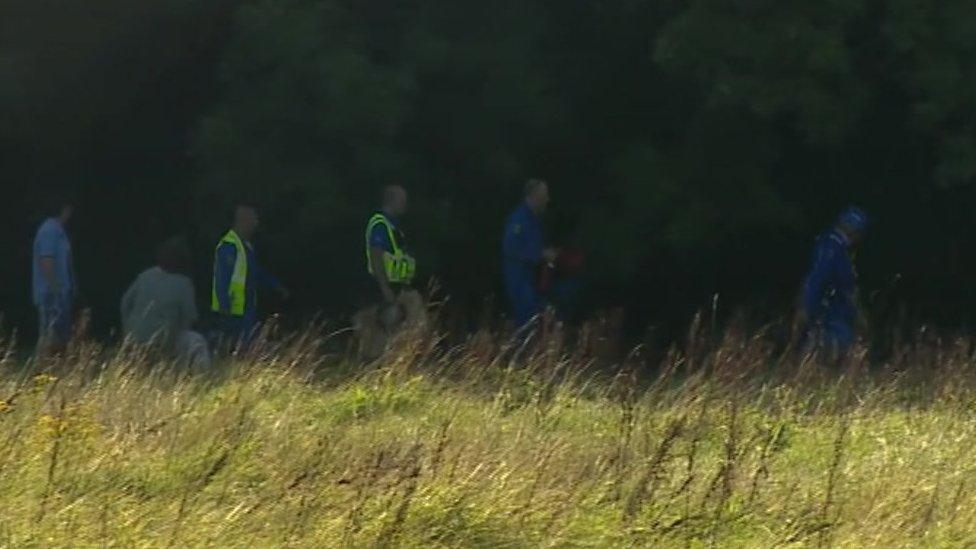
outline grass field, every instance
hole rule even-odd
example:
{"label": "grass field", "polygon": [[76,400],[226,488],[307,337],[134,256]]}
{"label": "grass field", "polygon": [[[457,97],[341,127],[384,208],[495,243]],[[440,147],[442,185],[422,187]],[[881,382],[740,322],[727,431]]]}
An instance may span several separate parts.
{"label": "grass field", "polygon": [[296,338],[223,363],[213,376],[183,376],[130,350],[107,352],[84,344],[46,374],[28,373],[8,359],[0,381],[0,545],[15,547],[102,546],[135,547],[378,547],[875,546],[879,547],[970,546],[976,543],[976,375],[968,342],[922,344],[870,372],[856,359],[842,372],[826,372],[809,362],[777,360],[760,338],[729,336],[723,341],[672,352],[658,368],[638,371],[636,358],[612,370],[591,368],[583,354],[563,354],[554,343],[514,350],[482,333],[452,350],[427,337],[411,337],[374,365],[357,365],[322,353],[315,337]]}

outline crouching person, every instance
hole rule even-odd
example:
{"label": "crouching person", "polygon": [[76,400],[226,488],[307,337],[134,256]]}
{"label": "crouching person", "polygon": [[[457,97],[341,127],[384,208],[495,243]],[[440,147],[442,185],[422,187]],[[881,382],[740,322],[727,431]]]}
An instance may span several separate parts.
{"label": "crouching person", "polygon": [[185,273],[189,265],[189,250],[181,240],[173,239],[159,247],[155,266],[141,273],[130,286],[122,298],[121,313],[125,336],[137,344],[158,346],[165,355],[189,366],[192,371],[199,372],[208,371],[211,366],[211,358],[207,342],[201,334],[192,329],[198,319],[193,283]]}

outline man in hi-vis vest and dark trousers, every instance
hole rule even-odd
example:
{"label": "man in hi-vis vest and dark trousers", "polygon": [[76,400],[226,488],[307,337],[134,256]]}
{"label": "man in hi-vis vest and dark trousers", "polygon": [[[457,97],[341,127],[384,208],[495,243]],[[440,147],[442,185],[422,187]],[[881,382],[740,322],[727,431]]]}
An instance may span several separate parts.
{"label": "man in hi-vis vest and dark trousers", "polygon": [[255,252],[251,241],[259,225],[259,219],[255,208],[247,204],[238,204],[234,211],[233,226],[219,242],[215,252],[212,297],[212,310],[218,317],[218,328],[222,336],[233,345],[247,345],[255,334],[259,325],[257,308],[259,287],[274,290],[284,298],[288,298],[288,292],[280,282],[261,268],[256,261]]}
{"label": "man in hi-vis vest and dark trousers", "polygon": [[387,325],[395,324],[403,317],[397,302],[399,294],[412,283],[416,273],[416,261],[405,250],[406,243],[404,234],[398,225],[399,220],[407,211],[408,196],[405,189],[397,184],[384,188],[382,199],[382,209],[371,216],[366,226],[366,262],[367,272],[375,279],[378,290],[377,296],[381,301],[381,317]]}
{"label": "man in hi-vis vest and dark trousers", "polygon": [[407,252],[405,235],[399,226],[400,220],[407,210],[408,196],[405,189],[397,184],[385,187],[382,196],[382,208],[368,219],[365,231],[365,249],[366,271],[373,281],[373,288],[368,301],[376,305],[365,308],[355,315],[353,322],[359,337],[360,354],[369,359],[378,356],[385,346],[390,335],[405,323],[420,325],[425,323],[426,317],[422,298],[411,286],[416,274],[416,260]]}

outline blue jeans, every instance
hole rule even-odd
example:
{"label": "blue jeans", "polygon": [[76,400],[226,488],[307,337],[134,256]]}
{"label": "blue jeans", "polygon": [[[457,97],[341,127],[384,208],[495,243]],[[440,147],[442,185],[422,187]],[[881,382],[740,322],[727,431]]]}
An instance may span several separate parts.
{"label": "blue jeans", "polygon": [[59,348],[65,346],[71,338],[73,327],[73,304],[71,298],[52,294],[45,297],[37,307],[39,324],[38,343],[38,350],[48,347]]}
{"label": "blue jeans", "polygon": [[[259,326],[256,315],[250,314],[246,314],[243,316],[236,316],[220,314],[217,317],[215,339],[220,340],[224,344],[229,344],[234,347],[238,346],[242,349],[249,347],[257,333]],[[213,340],[211,344],[217,344]]]}
{"label": "blue jeans", "polygon": [[802,348],[829,353],[832,358],[840,359],[847,355],[854,343],[855,335],[853,327],[849,322],[835,319],[827,319],[821,323],[808,327],[804,336],[805,342]]}

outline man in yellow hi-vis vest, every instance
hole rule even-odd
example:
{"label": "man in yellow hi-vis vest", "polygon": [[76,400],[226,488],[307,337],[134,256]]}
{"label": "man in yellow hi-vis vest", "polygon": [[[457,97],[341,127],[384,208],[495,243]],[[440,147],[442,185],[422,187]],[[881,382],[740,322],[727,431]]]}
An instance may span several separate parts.
{"label": "man in yellow hi-vis vest", "polygon": [[407,253],[404,234],[398,225],[398,221],[407,211],[408,196],[405,189],[397,184],[384,188],[382,209],[370,217],[366,229],[366,265],[368,273],[374,278],[379,290],[379,295],[385,304],[391,305],[396,302],[397,294],[412,283],[416,270],[416,261]]}
{"label": "man in yellow hi-vis vest", "polygon": [[382,208],[368,219],[365,232],[366,270],[372,280],[371,287],[362,309],[353,316],[353,326],[357,335],[360,356],[369,359],[376,358],[382,353],[391,337],[407,326],[422,330],[427,324],[426,310],[422,296],[410,287],[416,275],[416,261],[407,251],[405,236],[398,224],[401,217],[407,212],[407,191],[399,185],[390,185],[383,190]]}
{"label": "man in yellow hi-vis vest", "polygon": [[247,343],[255,333],[258,325],[257,304],[258,287],[264,287],[276,291],[284,298],[288,298],[288,292],[282,284],[258,265],[251,241],[259,225],[259,220],[255,207],[245,204],[235,206],[233,225],[220,241],[215,252],[211,310],[218,316],[220,332],[233,343]]}

